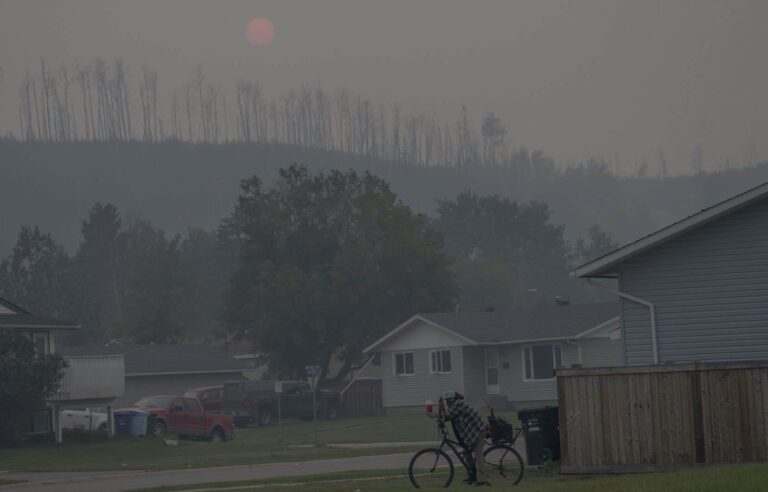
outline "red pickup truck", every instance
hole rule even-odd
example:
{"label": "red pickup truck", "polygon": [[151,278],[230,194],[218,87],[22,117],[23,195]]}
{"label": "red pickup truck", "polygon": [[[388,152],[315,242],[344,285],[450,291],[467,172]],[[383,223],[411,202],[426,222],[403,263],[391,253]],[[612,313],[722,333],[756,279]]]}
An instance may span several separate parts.
{"label": "red pickup truck", "polygon": [[169,434],[174,434],[185,437],[202,437],[214,441],[226,441],[234,438],[234,424],[231,416],[205,411],[199,400],[192,398],[159,395],[142,398],[133,406],[137,409],[151,413],[154,417],[153,433],[158,436]]}

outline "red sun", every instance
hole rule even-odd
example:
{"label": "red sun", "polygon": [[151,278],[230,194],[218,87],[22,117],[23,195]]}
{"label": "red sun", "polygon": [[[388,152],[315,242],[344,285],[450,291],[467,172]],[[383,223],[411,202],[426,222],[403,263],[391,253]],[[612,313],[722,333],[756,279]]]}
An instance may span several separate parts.
{"label": "red sun", "polygon": [[255,17],[248,22],[245,30],[246,38],[251,45],[259,47],[263,46],[267,46],[271,44],[274,38],[275,32],[275,28],[272,22],[268,19],[264,17]]}

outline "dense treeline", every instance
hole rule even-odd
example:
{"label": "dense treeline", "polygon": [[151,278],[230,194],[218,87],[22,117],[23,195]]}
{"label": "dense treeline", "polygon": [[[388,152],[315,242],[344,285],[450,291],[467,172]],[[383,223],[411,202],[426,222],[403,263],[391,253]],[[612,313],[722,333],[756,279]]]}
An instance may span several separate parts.
{"label": "dense treeline", "polygon": [[124,223],[116,206],[96,203],[81,227],[82,239],[77,251],[71,256],[46,233],[35,227],[21,227],[12,253],[0,262],[0,294],[34,313],[67,319],[81,324],[82,328],[69,337],[69,342],[100,343],[114,338],[129,340],[139,343],[180,341],[186,339],[209,339],[225,335],[217,321],[221,294],[231,273],[237,264],[237,245],[233,246],[223,229],[219,235],[196,229],[191,229],[185,237],[177,236],[169,237],[146,221],[130,220]]}
{"label": "dense treeline", "polygon": [[[533,159],[524,160],[520,166],[469,169],[442,167],[414,167],[343,153],[276,144],[234,143],[213,145],[177,142],[145,143],[134,142],[70,143],[21,142],[0,138],[0,221],[4,231],[15,231],[23,225],[37,224],[72,252],[77,247],[79,222],[95,201],[114,203],[129,217],[142,217],[171,234],[185,233],[189,226],[212,230],[235,205],[240,180],[256,173],[267,185],[277,178],[279,169],[294,162],[307,164],[313,171],[335,169],[369,171],[387,180],[405,203],[420,213],[434,213],[437,202],[469,189],[481,195],[496,194],[519,202],[546,201],[555,223],[564,224],[566,238],[572,241],[585,236],[592,225],[598,224],[619,242],[628,241],[721,200],[768,180],[768,165],[665,179],[615,176],[600,162],[589,162],[565,168],[533,167]],[[13,245],[14,233],[0,235],[0,256],[5,255]]]}
{"label": "dense treeline", "polygon": [[519,203],[497,195],[479,196],[467,191],[441,203],[432,217],[416,213],[401,201],[384,180],[369,173],[344,172],[312,173],[301,166],[282,169],[274,186],[268,187],[256,176],[244,181],[235,210],[222,218],[215,232],[192,228],[186,234],[170,236],[147,221],[123,218],[115,205],[96,203],[82,222],[80,244],[71,255],[47,233],[36,227],[21,227],[12,252],[0,262],[0,294],[34,312],[75,321],[83,326],[68,342],[95,343],[115,338],[140,343],[211,340],[231,335],[249,339],[273,356],[276,368],[295,374],[309,361],[327,367],[334,356],[342,363],[342,374],[357,363],[363,347],[408,316],[418,311],[506,309],[552,303],[555,295],[585,301],[590,295],[567,275],[572,266],[615,247],[609,236],[595,226],[587,239],[570,244],[563,236],[564,226],[553,223],[547,204],[539,202]]}

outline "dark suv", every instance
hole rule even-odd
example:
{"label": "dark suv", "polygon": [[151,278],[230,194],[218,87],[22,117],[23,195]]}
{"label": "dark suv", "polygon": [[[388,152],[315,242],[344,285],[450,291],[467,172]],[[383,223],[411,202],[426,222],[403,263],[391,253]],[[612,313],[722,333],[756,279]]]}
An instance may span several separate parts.
{"label": "dark suv", "polygon": [[[303,381],[270,381],[244,380],[224,383],[222,412],[233,417],[236,425],[240,427],[255,423],[262,425],[269,425],[276,422],[279,414],[281,418],[291,418],[310,419],[314,416],[312,390],[308,383]],[[318,418],[333,419],[338,418],[340,411],[340,397],[338,392],[327,390],[318,390],[316,395],[317,411]],[[276,383],[283,389],[279,394],[276,390]]]}

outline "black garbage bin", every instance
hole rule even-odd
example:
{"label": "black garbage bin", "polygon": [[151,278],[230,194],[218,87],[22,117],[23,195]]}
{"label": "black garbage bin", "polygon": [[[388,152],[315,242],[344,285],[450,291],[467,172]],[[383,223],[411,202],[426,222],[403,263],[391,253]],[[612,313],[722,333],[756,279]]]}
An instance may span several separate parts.
{"label": "black garbage bin", "polygon": [[560,461],[560,453],[559,416],[557,407],[550,406],[534,409],[518,411],[518,417],[522,424],[528,424],[525,434],[526,452],[529,465],[538,465],[545,464],[550,461]]}

